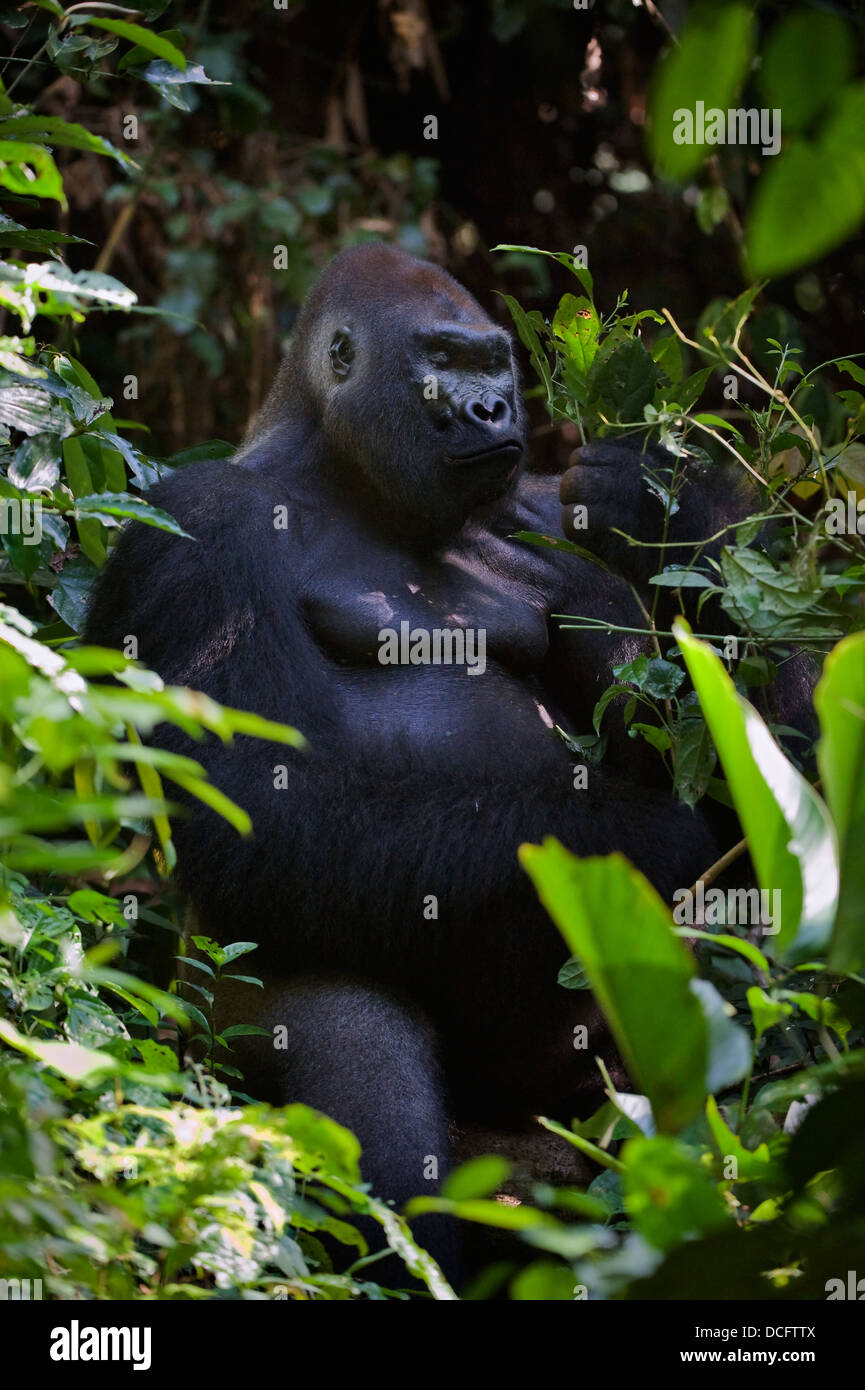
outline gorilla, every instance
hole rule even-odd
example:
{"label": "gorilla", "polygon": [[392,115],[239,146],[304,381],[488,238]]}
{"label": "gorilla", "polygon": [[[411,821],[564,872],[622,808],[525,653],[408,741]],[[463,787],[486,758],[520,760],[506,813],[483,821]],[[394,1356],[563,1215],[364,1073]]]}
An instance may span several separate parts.
{"label": "gorilla", "polygon": [[[607,755],[578,789],[569,737],[585,735],[613,664],[631,659],[646,646],[642,636],[563,629],[553,615],[579,613],[640,630],[646,625],[635,595],[658,566],[651,549],[625,546],[609,528],[659,540],[664,509],[644,485],[639,451],[625,443],[589,444],[560,481],[523,472],[527,428],[512,340],[446,272],[377,242],[345,250],[326,268],[299,311],[290,347],[259,417],[234,458],[182,467],[149,494],[194,540],[133,523],[122,533],[93,601],[85,640],[115,647],[134,634],[141,660],[167,680],[298,728],[309,742],[303,751],[245,737],[197,746],[176,731],[157,730],[156,742],[203,760],[214,783],[250,813],[255,832],[246,840],[200,803],[189,804],[176,826],[179,882],[202,930],[222,941],[254,939],[265,990],[226,999],[219,1026],[236,1019],[284,1029],[279,1050],[263,1037],[236,1039],[247,1091],[274,1102],[305,1101],[350,1127],[361,1140],[363,1174],[378,1195],[403,1203],[449,1169],[451,1125],[470,1122],[519,1131],[538,1111],[565,1119],[590,1112],[599,1097],[598,1055],[626,1083],[592,997],[556,983],[567,951],[517,861],[518,845],[553,834],[580,856],[623,851],[669,901],[675,889],[688,886],[732,844],[702,809],[693,812],[674,798],[657,754],[646,760],[613,723]],[[694,477],[671,524],[670,542],[712,535],[736,511],[727,480]],[[515,538],[528,530],[568,535],[575,500],[588,506],[589,531],[578,538],[609,566]],[[453,1270],[453,1234],[428,1217],[429,1247]],[[588,1026],[589,1048],[575,1050],[575,1027]]]}

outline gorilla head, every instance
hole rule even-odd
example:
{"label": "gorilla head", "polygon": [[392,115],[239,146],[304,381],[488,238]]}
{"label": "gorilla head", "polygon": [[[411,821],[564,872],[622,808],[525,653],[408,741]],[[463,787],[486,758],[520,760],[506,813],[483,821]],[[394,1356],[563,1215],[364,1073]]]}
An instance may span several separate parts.
{"label": "gorilla head", "polygon": [[372,243],[345,250],[325,270],[298,314],[291,346],[252,436],[295,422],[315,431],[320,443],[316,464],[378,518],[436,540],[460,526],[470,511],[505,494],[515,484],[525,444],[526,428],[510,336],[490,320],[473,298],[444,271],[387,244]]}

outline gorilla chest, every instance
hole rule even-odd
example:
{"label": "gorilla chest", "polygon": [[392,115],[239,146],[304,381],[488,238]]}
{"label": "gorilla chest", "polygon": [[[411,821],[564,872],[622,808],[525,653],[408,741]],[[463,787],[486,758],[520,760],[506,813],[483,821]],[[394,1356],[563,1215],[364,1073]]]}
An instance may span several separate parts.
{"label": "gorilla chest", "polygon": [[341,575],[339,583],[323,586],[307,603],[307,619],[320,646],[339,664],[385,668],[436,665],[465,666],[470,673],[481,674],[487,665],[523,672],[539,668],[546,655],[549,641],[547,604],[530,584],[498,575],[478,561],[454,555],[433,563],[418,563],[401,556],[401,564],[372,565]]}

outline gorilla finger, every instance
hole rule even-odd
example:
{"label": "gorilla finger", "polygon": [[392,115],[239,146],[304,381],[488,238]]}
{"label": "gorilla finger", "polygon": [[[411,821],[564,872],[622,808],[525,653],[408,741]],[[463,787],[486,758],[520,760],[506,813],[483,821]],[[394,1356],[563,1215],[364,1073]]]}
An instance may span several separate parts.
{"label": "gorilla finger", "polygon": [[574,503],[581,500],[583,492],[585,491],[586,469],[579,465],[568,468],[562,475],[560,481],[559,494],[561,503]]}
{"label": "gorilla finger", "polygon": [[637,442],[622,439],[614,442],[594,442],[581,446],[573,452],[568,463],[572,465],[579,465],[609,469],[625,469],[632,470],[640,466],[641,451]]}

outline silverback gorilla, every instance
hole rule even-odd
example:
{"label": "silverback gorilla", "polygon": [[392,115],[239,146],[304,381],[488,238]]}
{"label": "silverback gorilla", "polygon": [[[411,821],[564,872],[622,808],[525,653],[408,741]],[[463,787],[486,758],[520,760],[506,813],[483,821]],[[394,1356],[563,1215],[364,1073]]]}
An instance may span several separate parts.
{"label": "silverback gorilla", "polygon": [[[621,443],[588,445],[562,481],[562,497],[587,504],[590,533],[579,538],[612,566],[610,574],[575,555],[517,541],[516,531],[562,532],[559,480],[522,474],[526,427],[511,339],[447,273],[391,247],[375,243],[345,251],[327,268],[301,308],[289,351],[254,429],[233,460],[186,466],[150,494],[196,539],[183,539],[134,523],[123,533],[94,601],[86,640],[117,646],[134,633],[142,660],[164,678],[301,729],[310,746],[301,752],[247,738],[198,747],[162,730],[156,740],[202,759],[215,783],[252,814],[254,836],[242,841],[222,819],[196,804],[176,826],[181,884],[203,929],[221,941],[257,940],[265,998],[247,988],[237,1007],[242,1020],[287,1028],[288,1046],[277,1051],[266,1038],[240,1039],[246,1090],[276,1102],[304,1100],[350,1127],[362,1142],[364,1175],[377,1194],[400,1202],[424,1190],[427,1156],[447,1172],[451,1119],[519,1129],[538,1111],[568,1119],[597,1100],[596,1054],[616,1061],[590,996],[556,984],[567,952],[517,862],[517,847],[551,833],[579,855],[624,851],[666,898],[691,883],[727,848],[702,812],[693,813],[673,798],[663,768],[640,762],[634,743],[613,734],[606,757],[575,790],[574,755],[556,729],[584,735],[613,663],[634,657],[643,639],[560,629],[552,615],[580,612],[639,629],[645,625],[631,590],[654,572],[653,551],[621,545],[609,527],[658,540],[663,510],[642,484],[639,452]],[[730,513],[729,490],[696,478],[673,520],[672,541],[712,534]],[[429,1246],[448,1261],[450,1238],[430,1229]],[[476,660],[417,661],[417,654],[461,654]],[[575,1050],[574,1029],[589,1026],[589,1047]]]}

